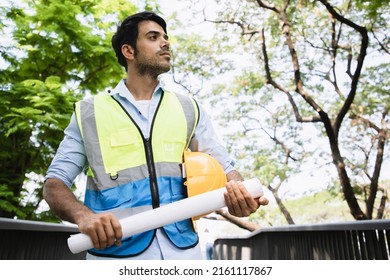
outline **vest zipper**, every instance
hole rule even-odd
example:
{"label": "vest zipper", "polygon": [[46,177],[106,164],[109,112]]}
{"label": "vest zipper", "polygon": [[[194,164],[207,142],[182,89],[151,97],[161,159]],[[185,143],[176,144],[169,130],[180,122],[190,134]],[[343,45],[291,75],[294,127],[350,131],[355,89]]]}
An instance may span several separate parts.
{"label": "vest zipper", "polygon": [[152,120],[150,130],[149,137],[150,138],[146,139],[141,132],[140,130],[140,132],[144,140],[144,146],[146,155],[146,159],[150,178],[150,187],[152,199],[152,204],[153,208],[157,208],[160,207],[159,189],[158,188],[157,177],[154,159],[153,154],[152,141],[152,137],[153,129],[155,121],[157,115],[161,104],[164,97],[164,91],[162,91],[161,97],[158,104]]}
{"label": "vest zipper", "polygon": [[150,178],[150,187],[152,199],[152,204],[153,208],[158,208],[160,205],[159,197],[159,193],[157,181],[157,177],[153,157],[152,147],[151,143],[152,143],[150,138],[146,139],[144,138],[143,137],[146,156],[146,159]]}
{"label": "vest zipper", "polygon": [[151,125],[149,138],[145,138],[139,126],[125,109],[119,101],[112,97],[117,103],[124,111],[132,121],[137,128],[143,140],[147,165],[149,174],[150,186],[152,205],[153,208],[158,208],[160,205],[159,192],[158,188],[157,177],[154,160],[153,156],[152,143],[152,133],[155,120],[165,92],[162,92],[161,96],[152,121]]}

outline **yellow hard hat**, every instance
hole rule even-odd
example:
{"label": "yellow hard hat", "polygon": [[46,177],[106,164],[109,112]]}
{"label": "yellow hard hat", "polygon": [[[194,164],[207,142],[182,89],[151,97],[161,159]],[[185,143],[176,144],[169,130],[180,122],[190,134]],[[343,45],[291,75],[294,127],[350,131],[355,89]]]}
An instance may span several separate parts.
{"label": "yellow hard hat", "polygon": [[201,152],[192,152],[188,150],[184,154],[184,177],[187,179],[184,183],[187,187],[188,198],[189,197],[210,191],[220,188],[225,186],[227,181],[225,172],[220,164],[216,159],[209,155]]}

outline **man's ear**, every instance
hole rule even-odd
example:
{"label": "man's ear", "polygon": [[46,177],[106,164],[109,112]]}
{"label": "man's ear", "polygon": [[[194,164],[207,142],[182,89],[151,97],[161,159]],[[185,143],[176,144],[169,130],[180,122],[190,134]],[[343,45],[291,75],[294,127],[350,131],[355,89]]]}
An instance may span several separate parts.
{"label": "man's ear", "polygon": [[130,45],[126,44],[124,44],[123,46],[122,44],[121,50],[124,57],[129,60],[133,60],[134,59],[134,55],[135,51]]}

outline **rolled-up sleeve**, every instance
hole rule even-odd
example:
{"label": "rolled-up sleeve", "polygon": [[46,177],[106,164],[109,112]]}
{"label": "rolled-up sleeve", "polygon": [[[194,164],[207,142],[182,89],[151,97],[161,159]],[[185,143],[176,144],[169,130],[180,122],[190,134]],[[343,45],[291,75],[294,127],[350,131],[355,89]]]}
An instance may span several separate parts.
{"label": "rolled-up sleeve", "polygon": [[234,167],[235,161],[231,158],[226,149],[221,143],[218,136],[215,131],[210,117],[201,105],[199,105],[199,121],[189,147],[192,150],[206,153],[214,157],[222,166],[226,174],[235,169]]}
{"label": "rolled-up sleeve", "polygon": [[63,181],[69,188],[75,179],[83,170],[87,165],[87,161],[85,153],[85,150],[82,138],[76,119],[75,114],[73,114],[71,118],[70,122],[68,126],[64,132],[64,138],[60,144],[58,149],[46,173],[45,180],[49,178],[55,178]]}

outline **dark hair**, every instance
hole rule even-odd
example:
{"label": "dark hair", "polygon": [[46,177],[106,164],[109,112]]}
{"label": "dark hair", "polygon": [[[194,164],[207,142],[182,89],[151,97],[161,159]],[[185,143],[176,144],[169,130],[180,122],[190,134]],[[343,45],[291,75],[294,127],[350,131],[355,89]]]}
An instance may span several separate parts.
{"label": "dark hair", "polygon": [[124,44],[128,44],[136,50],[136,43],[138,35],[138,25],[141,21],[150,20],[155,22],[159,24],[163,29],[166,34],[166,24],[165,20],[153,12],[147,11],[143,12],[137,13],[127,17],[117,28],[117,32],[113,36],[111,41],[112,45],[117,57],[119,64],[125,67],[127,72],[127,63],[125,58],[122,53],[121,49]]}

